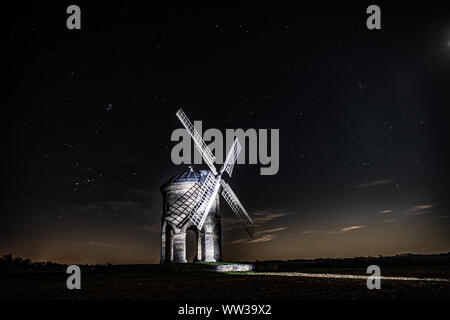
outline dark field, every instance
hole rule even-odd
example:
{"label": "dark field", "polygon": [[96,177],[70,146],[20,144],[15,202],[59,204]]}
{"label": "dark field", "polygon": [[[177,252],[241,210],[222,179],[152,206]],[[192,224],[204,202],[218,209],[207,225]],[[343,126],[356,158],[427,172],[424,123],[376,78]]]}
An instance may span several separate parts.
{"label": "dark field", "polygon": [[[10,271],[0,273],[0,299],[77,299],[135,299],[180,300],[238,300],[261,299],[267,300],[296,299],[304,300],[319,299],[332,300],[336,299],[363,300],[379,299],[386,300],[427,299],[450,300],[450,282],[437,282],[381,280],[381,290],[368,290],[364,279],[345,279],[315,278],[273,275],[274,276],[261,276],[248,274],[227,274],[202,271],[204,266],[192,264],[186,267],[177,265],[165,267],[155,265],[139,266],[116,266],[100,268],[82,268],[82,290],[66,290],[67,275],[64,269],[48,271]],[[450,266],[423,266],[403,267],[395,266],[382,268],[382,276],[428,277],[450,279]],[[302,272],[351,274],[365,275],[365,268],[303,268],[295,271]]]}

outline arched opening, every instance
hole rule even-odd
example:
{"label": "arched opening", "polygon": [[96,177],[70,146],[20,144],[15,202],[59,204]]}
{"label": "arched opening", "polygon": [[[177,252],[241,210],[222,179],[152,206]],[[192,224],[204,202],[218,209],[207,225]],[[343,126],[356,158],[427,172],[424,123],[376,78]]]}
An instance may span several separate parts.
{"label": "arched opening", "polygon": [[221,252],[222,252],[221,225],[220,219],[214,226],[213,232],[214,250],[214,259],[217,261],[221,261],[222,259]]}
{"label": "arched opening", "polygon": [[191,225],[186,231],[186,258],[187,262],[194,262],[197,257],[197,249],[198,245],[197,240],[197,231],[195,227]]}

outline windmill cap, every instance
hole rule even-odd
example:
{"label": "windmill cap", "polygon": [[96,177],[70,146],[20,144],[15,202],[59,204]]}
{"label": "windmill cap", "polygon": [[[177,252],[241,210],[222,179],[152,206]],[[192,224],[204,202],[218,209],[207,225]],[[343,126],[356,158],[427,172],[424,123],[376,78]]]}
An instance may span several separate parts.
{"label": "windmill cap", "polygon": [[169,185],[185,183],[195,183],[197,182],[202,183],[208,173],[208,170],[194,170],[191,166],[189,170],[182,173],[176,175],[166,181],[162,186],[162,188],[167,186]]}

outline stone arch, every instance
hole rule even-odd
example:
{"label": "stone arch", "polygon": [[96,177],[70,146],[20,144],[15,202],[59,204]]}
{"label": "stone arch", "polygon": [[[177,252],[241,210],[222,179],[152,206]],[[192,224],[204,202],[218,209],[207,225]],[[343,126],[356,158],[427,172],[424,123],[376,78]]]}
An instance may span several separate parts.
{"label": "stone arch", "polygon": [[218,219],[214,225],[213,228],[213,233],[214,253],[214,259],[217,261],[221,261],[222,257],[221,255],[222,249],[222,243],[221,224],[220,219]]}
{"label": "stone arch", "polygon": [[186,260],[189,262],[195,262],[199,261],[198,256],[198,252],[199,248],[198,243],[199,235],[198,230],[195,225],[189,225],[191,226],[187,227],[185,232],[186,234]]}

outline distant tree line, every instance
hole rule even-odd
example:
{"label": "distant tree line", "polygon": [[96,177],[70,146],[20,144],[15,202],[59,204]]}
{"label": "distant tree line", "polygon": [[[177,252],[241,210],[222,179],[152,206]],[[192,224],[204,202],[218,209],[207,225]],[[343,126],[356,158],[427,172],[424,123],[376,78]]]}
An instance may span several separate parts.
{"label": "distant tree line", "polygon": [[[66,264],[61,264],[49,261],[44,261],[34,262],[29,259],[24,259],[20,257],[15,257],[11,254],[4,254],[0,259],[0,272],[11,271],[58,271],[63,270],[65,271],[68,265]],[[81,267],[82,266],[84,270],[105,272],[110,270],[114,266],[108,263],[104,265],[97,264],[93,265],[85,264],[77,264]]]}
{"label": "distant tree line", "polygon": [[284,261],[280,260],[266,261],[258,261],[254,263],[256,271],[264,271],[272,270],[283,271],[292,271],[297,270],[300,268],[343,268],[365,268],[369,265],[381,265],[385,267],[396,266],[450,266],[450,252],[446,253],[438,254],[414,254],[410,253],[393,256],[364,257],[344,258],[328,258],[306,259],[299,259]]}
{"label": "distant tree line", "polygon": [[4,254],[0,259],[0,271],[25,270],[57,270],[64,269],[65,265],[57,264],[59,263],[54,263],[49,261],[43,262],[33,262],[29,259],[24,259],[20,257],[14,257],[10,254]]}

